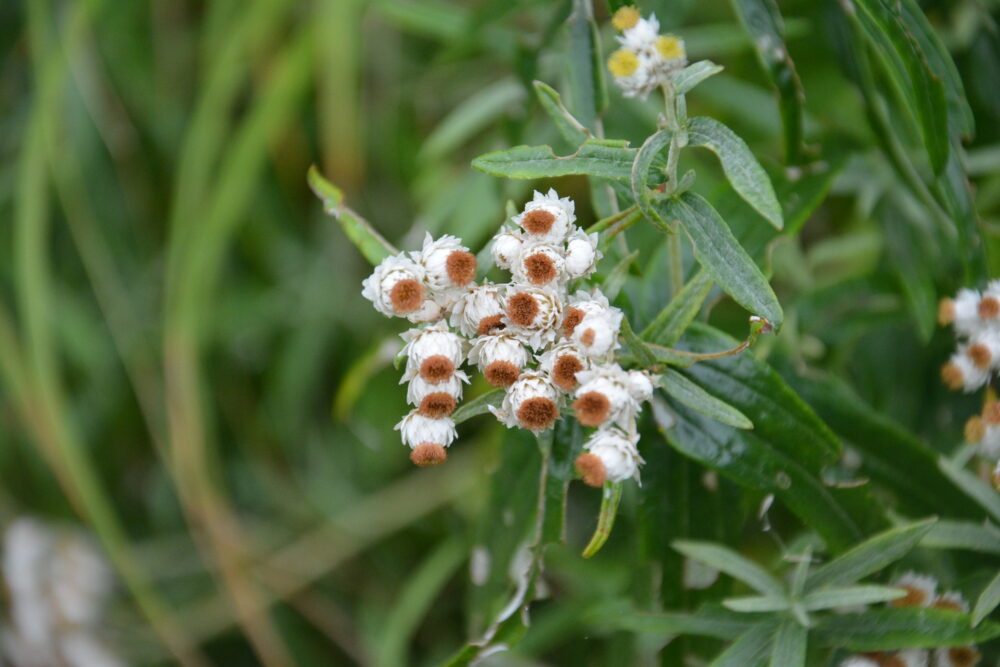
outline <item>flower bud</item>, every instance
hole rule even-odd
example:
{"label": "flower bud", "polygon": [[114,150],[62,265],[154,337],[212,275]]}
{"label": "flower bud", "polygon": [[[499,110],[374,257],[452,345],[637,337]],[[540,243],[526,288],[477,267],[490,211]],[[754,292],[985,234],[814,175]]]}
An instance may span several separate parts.
{"label": "flower bud", "polygon": [[603,255],[597,250],[598,240],[598,233],[588,235],[583,230],[577,229],[572,232],[568,241],[565,256],[565,270],[568,277],[574,279],[589,276],[596,268],[596,263]]}
{"label": "flower bud", "polygon": [[504,328],[503,320],[504,312],[503,299],[501,290],[502,286],[487,283],[471,289],[456,300],[453,307],[450,322],[451,326],[457,329],[464,335],[471,338],[476,335],[486,335],[496,333]]}
{"label": "flower bud", "polygon": [[520,236],[513,232],[505,231],[495,235],[491,248],[491,254],[497,266],[504,269],[510,269],[513,264],[519,257],[523,242]]}

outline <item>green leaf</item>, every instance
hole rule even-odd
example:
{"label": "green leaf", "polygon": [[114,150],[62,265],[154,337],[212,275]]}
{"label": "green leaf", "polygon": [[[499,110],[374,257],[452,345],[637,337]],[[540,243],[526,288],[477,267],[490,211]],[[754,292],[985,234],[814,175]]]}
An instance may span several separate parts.
{"label": "green leaf", "polygon": [[679,340],[688,326],[698,314],[712,286],[711,276],[701,268],[668,303],[647,327],[642,332],[640,336],[643,340],[662,345],[671,346]]}
{"label": "green leaf", "polygon": [[929,648],[972,645],[1000,636],[1000,624],[986,622],[973,629],[971,616],[953,611],[931,608],[909,608],[874,609],[861,614],[837,615],[828,615],[819,620],[811,633],[822,645],[840,647],[856,651],[873,651],[912,648]]}
{"label": "green leaf", "polygon": [[549,146],[519,146],[482,155],[472,160],[472,167],[495,176],[518,179],[532,179],[574,175],[587,175],[601,177],[628,183],[631,179],[633,161],[637,151],[628,147],[628,142],[619,141],[588,139],[573,156],[557,157]]}
{"label": "green leaf", "polygon": [[941,457],[938,463],[940,470],[971,498],[975,501],[996,521],[1000,521],[1000,493],[974,475],[947,458]]}
{"label": "green leaf", "polygon": [[933,526],[920,543],[922,547],[948,549],[963,549],[1000,555],[1000,529],[988,522],[982,523],[948,520],[940,520]]}
{"label": "green leaf", "polygon": [[635,334],[627,317],[622,319],[621,336],[623,341],[640,365],[647,367],[653,366],[656,362],[656,358],[650,350]]}
{"label": "green leaf", "polygon": [[639,255],[639,250],[637,249],[630,253],[609,271],[602,285],[602,291],[608,299],[613,301],[621,290],[625,283],[630,267]]}
{"label": "green leaf", "polygon": [[464,403],[457,408],[451,416],[453,420],[457,425],[471,418],[479,415],[488,413],[490,406],[496,407],[500,405],[505,393],[504,389],[495,389],[486,393]]}
{"label": "green leaf", "polygon": [[759,627],[757,623],[740,614],[715,606],[706,606],[693,613],[678,612],[674,613],[639,613],[623,614],[619,612],[599,620],[618,629],[639,633],[666,636],[684,634],[711,637],[729,640],[735,639],[752,628]]}
{"label": "green leaf", "polygon": [[670,130],[663,129],[648,137],[639,150],[634,160],[631,177],[631,187],[634,201],[644,215],[653,225],[662,230],[669,233],[673,232],[652,205],[649,192],[648,183],[649,172],[654,160],[663,149],[670,144],[673,134]]}
{"label": "green leaf", "polygon": [[338,220],[348,237],[371,264],[376,265],[388,256],[398,254],[398,250],[376,231],[371,224],[345,205],[342,191],[324,178],[315,166],[311,166],[307,173],[307,181],[313,191],[323,202],[324,211]]}
{"label": "green leaf", "polygon": [[696,411],[717,421],[739,429],[753,429],[753,422],[737,409],[725,402],[713,396],[683,375],[673,369],[666,369],[663,374],[662,387],[667,394]]}
{"label": "green leaf", "polygon": [[736,192],[776,228],[780,230],[783,226],[783,216],[770,179],[744,141],[726,126],[709,117],[696,117],[690,119],[687,127],[689,139],[688,146],[699,146],[709,149],[717,155],[722,165],[724,173]]}
{"label": "green leaf", "polygon": [[785,610],[790,608],[791,603],[786,597],[762,596],[747,596],[726,599],[721,603],[730,610],[745,613],[772,612]]}
{"label": "green leaf", "polygon": [[864,605],[885,602],[905,596],[907,591],[897,588],[872,585],[854,586],[820,590],[807,594],[802,601],[803,606],[810,611],[858,605]]}
{"label": "green leaf", "polygon": [[783,318],[782,309],[772,289],[758,267],[736,240],[729,228],[707,201],[692,192],[686,192],[676,199],[671,199],[661,204],[663,218],[667,220],[679,220],[691,238],[694,245],[695,257],[721,288],[737,302],[752,313],[766,318],[776,329],[780,328]]}
{"label": "green leaf", "polygon": [[813,572],[807,580],[807,590],[811,592],[824,588],[848,585],[884,568],[907,554],[930,530],[937,519],[932,518],[884,531],[866,540]]}
{"label": "green leaf", "polygon": [[571,106],[574,113],[587,128],[594,128],[598,115],[607,107],[608,100],[604,76],[604,66],[600,48],[600,41],[592,11],[592,2],[588,0],[573,0],[573,10],[566,22],[569,42],[566,65]]}
{"label": "green leaf", "polygon": [[569,111],[564,105],[558,92],[543,82],[535,80],[533,85],[538,101],[553,122],[563,138],[572,146],[578,146],[582,144],[590,137],[590,133]]}
{"label": "green leaf", "polygon": [[653,355],[657,363],[671,365],[681,367],[690,367],[695,363],[696,359],[682,351],[671,348],[650,343],[644,345]]}
{"label": "green leaf", "polygon": [[774,626],[769,622],[762,622],[753,626],[740,636],[724,651],[720,654],[710,663],[710,667],[752,667],[764,659],[772,642],[774,634]]}
{"label": "green leaf", "polygon": [[794,620],[789,618],[782,622],[775,635],[771,653],[770,667],[794,667],[804,665],[806,656],[807,640],[807,629]]}
{"label": "green leaf", "polygon": [[930,263],[928,255],[923,249],[923,238],[927,233],[905,214],[901,207],[889,201],[885,201],[878,208],[876,214],[883,224],[885,238],[885,248],[897,275],[900,288],[906,299],[913,315],[918,335],[924,344],[928,343],[936,328],[937,296],[933,273],[925,269]]}
{"label": "green leaf", "polygon": [[978,598],[972,613],[972,622],[973,626],[978,626],[1000,603],[1000,572],[999,572],[984,589]]}
{"label": "green leaf", "polygon": [[[525,94],[524,87],[514,77],[508,77],[483,87],[465,99],[446,116],[434,129],[420,148],[419,157],[425,164],[439,160],[444,156],[451,154],[457,149],[468,142],[471,137],[481,132],[514,105],[522,106]],[[579,141],[572,145],[579,145]]]}
{"label": "green leaf", "polygon": [[582,553],[583,558],[590,558],[597,554],[606,542],[612,529],[616,517],[622,494],[622,483],[606,483],[602,490],[602,501],[599,512],[597,526],[593,535]]}
{"label": "green leaf", "polygon": [[675,94],[681,95],[687,93],[701,82],[722,71],[725,68],[708,60],[700,60],[670,75],[673,83]]}
{"label": "green leaf", "polygon": [[699,561],[723,572],[745,583],[762,594],[777,597],[784,597],[785,590],[781,582],[760,566],[727,547],[715,543],[684,540],[675,540],[672,544],[673,548],[689,558]]}
{"label": "green leaf", "polygon": [[773,0],[731,0],[742,24],[752,40],[758,58],[779,94],[779,103],[784,131],[786,159],[786,164],[799,164],[803,156],[803,115],[804,95],[799,78],[785,42],[784,25],[777,3]]}

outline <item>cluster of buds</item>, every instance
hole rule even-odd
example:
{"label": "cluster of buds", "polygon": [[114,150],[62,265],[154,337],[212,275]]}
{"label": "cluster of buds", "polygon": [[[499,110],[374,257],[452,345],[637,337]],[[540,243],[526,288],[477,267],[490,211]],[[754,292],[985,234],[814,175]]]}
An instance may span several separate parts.
{"label": "cluster of buds", "polygon": [[505,426],[539,432],[551,428],[569,404],[582,425],[595,428],[576,464],[585,482],[595,486],[636,477],[642,460],[637,449],[636,419],[642,402],[651,399],[656,379],[644,371],[622,369],[614,360],[623,315],[598,289],[570,291],[570,284],[592,274],[600,257],[597,234],[587,234],[575,224],[575,203],[551,190],[546,194],[535,192],[531,202],[494,236],[490,250],[495,265],[511,273],[509,283],[476,282],[476,257],[450,235],[435,241],[428,235],[422,251],[385,258],[364,283],[363,293],[382,314],[402,316],[422,325],[403,334],[405,342],[407,399],[414,409],[396,426],[416,465],[435,465],[446,460],[446,449],[457,437],[452,417],[469,377],[460,368],[465,362],[479,369],[489,384],[506,390],[502,403],[489,409]]}
{"label": "cluster of buds", "polygon": [[611,23],[622,35],[617,38],[621,45],[608,59],[607,66],[616,83],[622,89],[624,97],[639,97],[644,100],[649,93],[668,82],[669,75],[687,64],[684,42],[675,35],[659,35],[659,23],[654,14],[645,20],[634,6],[627,6],[616,10]]}
{"label": "cluster of buds", "polygon": [[[910,649],[893,652],[875,652],[852,656],[841,663],[841,667],[932,667],[972,667],[979,662],[981,655],[975,646],[962,646],[931,649]],[[969,605],[958,591],[948,591],[938,595],[937,590],[938,582],[932,577],[911,572],[907,572],[890,585],[905,590],[907,595],[888,602],[889,607],[904,608],[933,608],[950,610],[962,613],[968,613]]]}
{"label": "cluster of buds", "polygon": [[956,351],[941,370],[941,378],[950,389],[972,392],[987,384],[994,373],[1000,370],[1000,281],[991,281],[983,293],[970,289],[960,289],[954,299],[946,298],[941,300],[938,311],[938,322],[943,325],[953,325],[959,343]]}

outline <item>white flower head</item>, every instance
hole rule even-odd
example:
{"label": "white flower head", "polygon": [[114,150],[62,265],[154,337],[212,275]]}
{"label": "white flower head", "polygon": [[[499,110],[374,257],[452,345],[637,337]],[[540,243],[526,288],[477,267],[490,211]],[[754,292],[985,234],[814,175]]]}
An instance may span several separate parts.
{"label": "white flower head", "polygon": [[454,421],[448,417],[434,418],[421,415],[417,410],[413,410],[396,425],[395,429],[400,431],[403,443],[411,449],[411,461],[419,466],[425,466],[436,465],[444,462],[447,456],[445,450],[457,437]]}
{"label": "white flower head", "polygon": [[986,423],[982,432],[982,437],[978,444],[977,450],[980,456],[989,461],[995,461],[1000,462],[1000,424],[996,424]]}
{"label": "white flower head", "polygon": [[931,606],[935,608],[955,611],[959,613],[969,613],[969,604],[960,592],[952,590],[940,594],[933,602]]}
{"label": "white flower head", "polygon": [[987,284],[987,288],[983,292],[982,297],[977,304],[977,313],[983,326],[993,329],[1000,328],[1000,280],[992,280]]}
{"label": "white flower head", "polygon": [[552,243],[562,243],[575,219],[575,203],[568,197],[560,198],[558,194],[553,188],[545,194],[535,191],[531,202],[527,202],[522,213],[514,217],[513,221],[523,229],[526,241],[538,241]]}
{"label": "white flower head", "polygon": [[500,334],[476,337],[473,341],[469,356],[470,362],[476,364],[484,374],[487,381],[492,385],[498,387],[508,387],[516,381],[529,359],[529,354],[522,343],[512,335],[500,332]]}
{"label": "white flower head", "polygon": [[623,315],[618,308],[610,308],[602,313],[585,315],[582,319],[573,329],[571,339],[575,342],[592,358],[599,359],[607,357],[620,346],[618,339]]}
{"label": "white flower head", "polygon": [[589,314],[602,315],[615,308],[611,306],[607,298],[597,287],[590,292],[580,290],[571,296],[562,315],[561,327],[563,336],[567,338],[572,338],[576,326]]}
{"label": "white flower head", "polygon": [[894,658],[901,667],[928,667],[930,658],[929,650],[921,649],[907,649],[895,652]]}
{"label": "white flower head", "polygon": [[840,667],[880,667],[880,662],[866,656],[856,655],[849,657],[840,663]]}
{"label": "white flower head", "polygon": [[650,53],[649,49],[636,49],[625,46],[612,53],[607,62],[608,69],[617,85],[622,91],[623,96],[627,98],[639,98],[645,100],[651,92],[659,86],[661,82],[659,78],[655,59]]}
{"label": "white flower head", "polygon": [[633,398],[639,403],[647,401],[651,399],[655,388],[658,384],[659,378],[652,375],[648,371],[634,370],[627,371],[627,386]]}
{"label": "white flower head", "polygon": [[518,233],[507,229],[503,229],[494,236],[491,247],[491,254],[496,265],[501,268],[509,270],[520,254],[520,251],[524,241]]}
{"label": "white flower head", "polygon": [[552,383],[565,392],[571,392],[578,386],[577,373],[590,368],[590,361],[577,344],[565,340],[550,348],[539,357],[539,370],[546,374]]}
{"label": "white flower head", "polygon": [[957,352],[953,354],[949,361],[941,370],[942,379],[948,387],[954,390],[962,389],[967,393],[977,390],[989,380],[990,372],[989,368],[984,369],[977,366],[968,353],[968,345],[960,345]]}
{"label": "white flower head", "polygon": [[506,327],[505,331],[514,335],[531,348],[537,350],[552,342],[556,337],[559,318],[562,312],[562,303],[558,292],[550,289],[526,286],[510,285],[507,290],[505,298],[505,314],[503,321]]}
{"label": "white flower head", "polygon": [[890,585],[893,587],[905,589],[907,594],[903,597],[892,600],[887,604],[893,607],[930,607],[936,596],[937,580],[927,575],[921,575],[911,571],[903,574]]}
{"label": "white flower head", "polygon": [[552,285],[557,285],[566,278],[565,263],[562,250],[553,244],[544,242],[530,242],[523,245],[517,258],[512,264],[511,269],[515,282],[541,287]]}
{"label": "white flower head", "polygon": [[461,366],[465,359],[466,343],[464,339],[451,331],[442,321],[433,325],[421,328],[413,328],[400,335],[406,344],[401,353],[407,356],[407,370],[408,374],[411,365],[417,369],[427,359],[432,356],[441,355],[449,359],[455,367]]}
{"label": "white flower head", "polygon": [[981,658],[981,655],[975,646],[962,646],[958,647],[940,648],[934,650],[933,655],[933,667],[972,667],[978,664]]}
{"label": "white flower head", "polygon": [[559,392],[545,376],[537,372],[524,372],[508,389],[500,408],[490,406],[491,412],[509,428],[518,427],[537,432],[551,428],[559,416]]}
{"label": "white flower head", "polygon": [[388,256],[378,264],[371,275],[363,281],[362,295],[372,302],[377,311],[387,316],[405,316],[419,313],[425,306],[427,289],[423,282],[424,278],[424,268],[403,254]]}
{"label": "white flower head", "polygon": [[976,367],[983,370],[996,370],[1000,365],[1000,331],[986,330],[975,334],[969,341],[966,353]]}
{"label": "white flower head", "polygon": [[629,435],[617,428],[598,429],[588,440],[583,447],[588,451],[576,460],[576,468],[586,483],[592,486],[602,486],[605,481],[619,482],[632,478],[639,482],[639,466],[644,462],[637,450],[638,435]]}
{"label": "white flower head", "polygon": [[407,390],[407,403],[416,406],[420,406],[426,397],[433,394],[445,393],[456,401],[461,399],[463,391],[463,383],[469,383],[468,377],[464,372],[459,370],[452,373],[448,378],[435,382],[428,381],[421,375],[417,375],[410,379]]}
{"label": "white flower head", "polygon": [[979,314],[979,304],[982,297],[978,291],[962,287],[958,292],[954,299],[946,298],[942,299],[938,308],[938,322],[943,325],[953,324],[956,334],[963,337],[969,337],[979,332],[984,326]]}
{"label": "white flower head", "polygon": [[583,230],[576,228],[571,233],[566,245],[565,264],[565,270],[568,277],[572,279],[587,277],[596,270],[596,265],[603,255],[598,249],[598,233],[586,234]]}
{"label": "white flower head", "polygon": [[424,283],[434,292],[444,294],[467,287],[475,280],[477,268],[476,258],[455,236],[445,235],[435,241],[428,232],[424,240],[422,250],[412,254],[413,259],[424,268]]}
{"label": "white flower head", "polygon": [[579,422],[584,426],[599,427],[614,423],[620,427],[631,430],[635,418],[640,408],[629,387],[629,375],[615,363],[593,366],[588,370],[577,372],[576,377],[579,383],[575,392],[574,411]]}
{"label": "white flower head", "polygon": [[471,289],[457,299],[452,309],[450,320],[451,326],[457,329],[464,335],[471,338],[476,335],[486,335],[494,333],[504,328],[503,319],[504,314],[503,291],[506,286],[486,283]]}

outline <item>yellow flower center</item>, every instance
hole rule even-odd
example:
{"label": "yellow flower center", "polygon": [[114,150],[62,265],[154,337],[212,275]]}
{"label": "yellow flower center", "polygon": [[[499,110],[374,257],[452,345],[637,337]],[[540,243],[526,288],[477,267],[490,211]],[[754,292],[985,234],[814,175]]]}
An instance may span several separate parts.
{"label": "yellow flower center", "polygon": [[608,60],[608,68],[612,75],[619,78],[627,77],[633,74],[638,69],[639,63],[638,56],[633,52],[627,49],[619,49],[612,54]]}
{"label": "yellow flower center", "polygon": [[624,31],[633,27],[637,24],[641,16],[639,10],[633,6],[625,6],[618,9],[612,17],[612,24],[615,29],[619,31]]}
{"label": "yellow flower center", "polygon": [[672,35],[667,35],[658,37],[655,44],[658,51],[664,59],[679,59],[685,57],[685,51],[683,43],[680,39]]}

